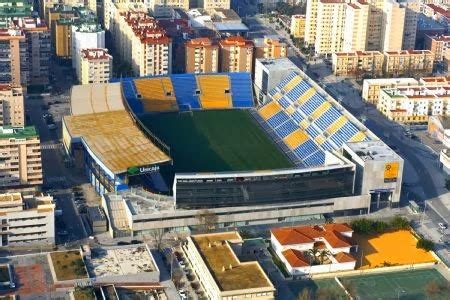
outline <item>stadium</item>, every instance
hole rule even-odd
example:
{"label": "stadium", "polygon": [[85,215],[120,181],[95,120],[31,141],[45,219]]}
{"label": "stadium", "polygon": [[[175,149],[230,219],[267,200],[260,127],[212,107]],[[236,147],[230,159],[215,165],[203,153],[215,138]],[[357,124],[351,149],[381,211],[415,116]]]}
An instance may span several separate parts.
{"label": "stadium", "polygon": [[[254,105],[251,76],[247,73],[230,73],[205,75],[177,74],[161,77],[137,78],[120,78],[102,86],[76,87],[72,90],[72,115],[64,118],[63,134],[66,151],[74,158],[81,157],[88,176],[100,194],[128,189],[134,186],[144,187],[153,193],[172,196],[176,209],[193,209],[239,207],[254,207],[260,205],[292,205],[300,202],[333,199],[343,199],[340,203],[327,201],[327,211],[367,213],[375,200],[379,208],[380,201],[391,205],[399,200],[403,164],[401,159],[362,124],[299,69],[290,73],[269,93],[267,102],[259,106]],[[368,176],[364,171],[365,157],[373,143],[385,148],[386,154],[380,162],[378,157],[372,155],[371,160],[384,166],[387,160],[401,163],[391,183],[383,179],[384,173]],[[96,119],[96,123],[86,128],[84,119]],[[110,155],[120,162],[120,168],[110,161]],[[94,108],[81,113],[77,106]],[[344,144],[353,145],[357,151],[348,146],[343,154]],[[120,115],[127,119],[127,124],[121,124]]]}

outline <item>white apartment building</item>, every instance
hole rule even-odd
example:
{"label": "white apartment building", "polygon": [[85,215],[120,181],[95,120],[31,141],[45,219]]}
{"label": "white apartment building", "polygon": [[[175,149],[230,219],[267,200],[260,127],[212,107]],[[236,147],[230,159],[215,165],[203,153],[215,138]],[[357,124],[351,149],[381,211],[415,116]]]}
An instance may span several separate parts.
{"label": "white apartment building", "polygon": [[28,245],[33,244],[54,244],[55,240],[55,224],[54,220],[55,206],[53,202],[53,197],[41,195],[35,196],[29,195],[24,197],[19,193],[7,193],[5,194],[0,194],[0,211],[1,239],[0,246]]}
{"label": "white apartment building", "polygon": [[42,167],[41,158],[40,139],[36,131],[35,127],[31,126],[18,128],[9,126],[4,126],[0,128],[0,189],[8,189],[26,187],[31,187],[39,185],[43,183]]}
{"label": "white apartment building", "polygon": [[79,74],[78,80],[81,84],[98,83],[106,83],[112,78],[113,58],[109,53],[108,55],[108,49],[85,49],[81,51],[80,63],[77,67],[77,74]]}
{"label": "white apartment building", "polygon": [[429,116],[450,116],[450,86],[429,86],[407,87],[400,87],[393,89],[385,89],[381,91],[380,98],[378,102],[377,109],[389,119],[404,124],[427,124]]}
{"label": "white apartment building", "polygon": [[[72,25],[71,29],[71,33],[72,63],[73,68],[79,71],[77,67],[80,63],[81,54],[81,50],[85,49],[98,48],[105,48],[105,32],[100,25],[96,24],[89,24],[85,23],[78,26]],[[81,75],[77,73],[78,79]]]}
{"label": "white apartment building", "polygon": [[308,1],[307,2],[306,14],[305,29],[305,43],[309,44],[310,45],[314,45],[316,38],[317,24],[317,20],[318,4],[319,0],[310,0]]}
{"label": "white apartment building", "polygon": [[315,52],[321,54],[337,52],[341,51],[343,47],[345,21],[346,15],[346,3],[340,0],[320,0],[316,9],[318,10],[317,17],[317,23],[315,44]]}
{"label": "white apartment building", "polygon": [[356,51],[365,51],[367,43],[369,10],[370,7],[368,3],[362,2],[364,3],[355,2],[357,3],[348,3],[346,6],[346,10],[344,32],[343,52]]}
{"label": "white apartment building", "polygon": [[201,1],[203,4],[203,8],[207,10],[219,8],[224,9],[230,9],[231,7],[231,0],[203,0]]}
{"label": "white apartment building", "polygon": [[24,99],[22,87],[13,87],[9,84],[0,84],[0,126],[10,125],[13,126],[25,126],[24,113]]}
{"label": "white apartment building", "polygon": [[383,14],[382,47],[383,51],[396,51],[402,49],[403,36],[405,19],[405,8],[400,5],[399,3],[394,0],[386,0],[384,4]]}
{"label": "white apartment building", "polygon": [[366,79],[363,81],[362,98],[365,101],[377,105],[379,99],[380,91],[386,88],[392,88],[408,86],[415,86],[419,85],[419,81],[413,78],[381,78],[379,79]]}

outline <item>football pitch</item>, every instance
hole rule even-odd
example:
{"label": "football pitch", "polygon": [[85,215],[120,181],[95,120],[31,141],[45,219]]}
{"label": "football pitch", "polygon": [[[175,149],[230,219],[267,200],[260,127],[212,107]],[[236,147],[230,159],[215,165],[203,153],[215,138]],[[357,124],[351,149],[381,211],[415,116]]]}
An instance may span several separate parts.
{"label": "football pitch", "polygon": [[143,124],[170,147],[170,155],[173,159],[175,172],[204,172],[249,171],[289,168],[293,165],[252,118],[247,110],[211,110],[207,111],[179,112],[152,114],[141,117]]}
{"label": "football pitch", "polygon": [[435,295],[428,295],[426,291],[428,284],[433,281],[437,283],[446,283],[445,279],[439,272],[434,269],[426,269],[424,270],[420,270],[400,272],[379,274],[375,275],[366,275],[355,277],[348,277],[340,278],[343,285],[347,287],[351,285],[355,292],[352,292],[360,299],[450,299],[450,295],[441,295],[438,293]]}

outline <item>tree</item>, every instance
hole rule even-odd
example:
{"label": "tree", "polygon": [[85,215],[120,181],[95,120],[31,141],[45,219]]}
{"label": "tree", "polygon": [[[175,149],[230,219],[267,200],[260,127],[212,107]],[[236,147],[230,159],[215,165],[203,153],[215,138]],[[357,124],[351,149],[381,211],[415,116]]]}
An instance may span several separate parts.
{"label": "tree", "polygon": [[408,219],[407,219],[404,217],[398,216],[396,216],[391,220],[390,225],[392,228],[397,230],[404,229],[409,229],[410,225]]}
{"label": "tree", "polygon": [[319,249],[317,247],[313,247],[313,248],[308,250],[307,252],[309,256],[313,258],[312,264],[317,264],[319,263],[317,259],[317,256],[319,252]]}
{"label": "tree", "polygon": [[151,235],[156,244],[157,249],[160,250],[162,249],[162,243],[163,239],[167,232],[164,228],[157,228],[159,229],[154,229],[151,231]]}
{"label": "tree", "polygon": [[200,231],[204,233],[208,233],[215,230],[217,226],[218,220],[218,218],[216,214],[209,210],[205,209],[200,211],[199,211],[196,217],[198,221]]}
{"label": "tree", "polygon": [[184,275],[182,270],[178,268],[174,268],[172,272],[172,281],[173,281],[176,288],[178,289],[182,286],[182,282],[183,276]]}
{"label": "tree", "polygon": [[426,251],[430,251],[433,250],[434,246],[434,242],[430,240],[423,238],[421,238],[417,241],[416,248],[422,249]]}
{"label": "tree", "polygon": [[323,249],[319,251],[319,254],[320,264],[323,264],[326,257],[327,258],[331,253],[327,249]]}

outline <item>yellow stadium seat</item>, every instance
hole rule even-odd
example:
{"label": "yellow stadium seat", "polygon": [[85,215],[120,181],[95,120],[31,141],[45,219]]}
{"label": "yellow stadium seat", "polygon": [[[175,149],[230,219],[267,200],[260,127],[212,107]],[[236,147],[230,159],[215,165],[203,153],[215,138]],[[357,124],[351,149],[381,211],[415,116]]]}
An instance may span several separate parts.
{"label": "yellow stadium seat", "polygon": [[278,91],[272,98],[274,99],[272,100],[279,101],[282,97],[282,96]]}
{"label": "yellow stadium seat", "polygon": [[302,104],[306,102],[308,100],[315,94],[316,90],[313,88],[311,88],[309,89],[297,99],[297,103]]}
{"label": "yellow stadium seat", "polygon": [[149,78],[137,79],[134,81],[137,91],[141,96],[141,100],[146,111],[169,111],[178,110],[178,107],[171,80],[167,77],[162,78]]}
{"label": "yellow stadium seat", "polygon": [[326,139],[322,136],[320,135],[316,137],[315,140],[317,144],[322,145],[325,141]]}
{"label": "yellow stadium seat", "polygon": [[356,142],[363,141],[366,137],[366,135],[361,131],[360,131],[354,135],[350,140],[350,142]]}
{"label": "yellow stadium seat", "polygon": [[295,112],[295,108],[292,106],[290,106],[286,108],[285,111],[287,113],[290,115],[291,115]]}
{"label": "yellow stadium seat", "polygon": [[303,130],[299,129],[298,129],[283,139],[286,144],[289,148],[293,150],[303,143],[308,140],[308,136]]}
{"label": "yellow stadium seat", "polygon": [[277,102],[273,101],[271,101],[271,102],[265,105],[258,110],[259,114],[266,120],[267,120],[282,110],[281,109],[280,105]]}
{"label": "yellow stadium seat", "polygon": [[317,119],[321,117],[331,106],[332,105],[328,102],[324,102],[312,113],[312,117],[315,119]]}
{"label": "yellow stadium seat", "polygon": [[341,128],[348,120],[345,116],[342,116],[340,117],[328,127],[326,131],[327,131],[329,135],[331,135],[333,134]]}
{"label": "yellow stadium seat", "polygon": [[304,129],[306,129],[310,124],[310,123],[307,119],[303,119],[300,123],[299,125]]}
{"label": "yellow stadium seat", "polygon": [[301,77],[300,76],[296,76],[288,82],[283,88],[284,92],[289,92],[295,86],[302,81]]}
{"label": "yellow stadium seat", "polygon": [[[202,108],[209,109],[219,109],[232,108],[232,101],[230,92],[231,88],[229,77],[225,75],[214,76],[208,75],[198,75],[197,80],[198,86],[200,90],[200,94],[199,97]],[[226,94],[226,90],[228,91]]]}

